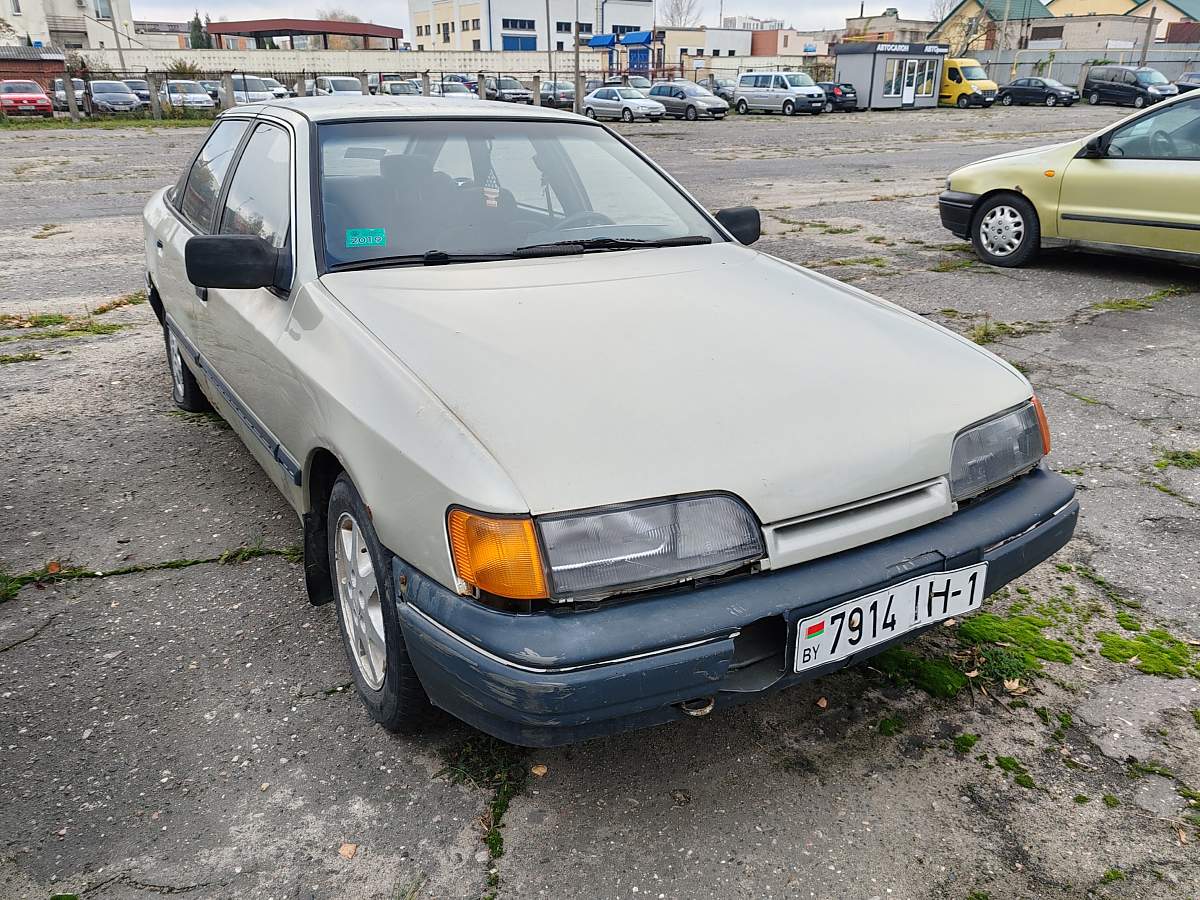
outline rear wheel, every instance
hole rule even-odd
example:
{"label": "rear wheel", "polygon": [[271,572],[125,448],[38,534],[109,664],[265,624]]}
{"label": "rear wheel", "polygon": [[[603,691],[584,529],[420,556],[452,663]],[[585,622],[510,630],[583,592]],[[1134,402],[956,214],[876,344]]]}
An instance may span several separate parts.
{"label": "rear wheel", "polygon": [[793,101],[789,99],[790,100],[785,100],[782,106],[782,113],[786,116],[790,116],[794,114],[794,109],[795,109]]}
{"label": "rear wheel", "polygon": [[824,107],[824,111],[827,113],[834,112],[834,104],[830,101],[827,100]]}
{"label": "rear wheel", "polygon": [[626,107],[621,111],[621,119],[623,122],[630,123],[634,121],[634,114],[630,108]]}
{"label": "rear wheel", "polygon": [[1009,106],[1013,105],[1013,99],[1011,95],[1005,93],[1000,99],[1001,104],[1005,106]]}
{"label": "rear wheel", "polygon": [[974,248],[980,259],[992,266],[1015,267],[1023,265],[1035,257],[1040,247],[1040,225],[1036,210],[1029,201],[1017,194],[1006,193],[991,197],[980,206],[973,217],[971,237]]}
{"label": "rear wheel", "polygon": [[168,364],[172,379],[172,399],[179,408],[188,412],[202,412],[212,409],[183,357],[177,337],[169,327],[164,326],[164,334]]}
{"label": "rear wheel", "polygon": [[686,109],[684,114],[684,118],[689,121],[694,121],[698,118],[698,114],[696,108],[690,104]]}
{"label": "rear wheel", "polygon": [[747,102],[745,99],[742,99],[737,102],[736,106],[736,110],[738,114],[743,115],[747,114],[749,110]]}
{"label": "rear wheel", "polygon": [[347,474],[338,476],[330,495],[327,516],[328,555],[337,595],[337,614],[344,645],[358,692],[370,716],[390,731],[412,731],[422,723],[430,705],[407,652],[390,575],[390,555],[383,549],[373,528],[369,512]]}
{"label": "rear wheel", "polygon": [[1146,98],[1140,95],[1134,98],[1133,104],[1134,108],[1141,109],[1145,107],[1146,103]]}

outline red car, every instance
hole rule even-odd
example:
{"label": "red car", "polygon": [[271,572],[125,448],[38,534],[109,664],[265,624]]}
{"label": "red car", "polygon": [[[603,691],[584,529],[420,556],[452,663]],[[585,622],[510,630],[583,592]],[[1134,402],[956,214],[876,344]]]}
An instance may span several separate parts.
{"label": "red car", "polygon": [[48,118],[53,118],[53,110],[51,102],[43,89],[35,82],[27,80],[0,80],[0,109],[6,116],[27,115],[38,115]]}

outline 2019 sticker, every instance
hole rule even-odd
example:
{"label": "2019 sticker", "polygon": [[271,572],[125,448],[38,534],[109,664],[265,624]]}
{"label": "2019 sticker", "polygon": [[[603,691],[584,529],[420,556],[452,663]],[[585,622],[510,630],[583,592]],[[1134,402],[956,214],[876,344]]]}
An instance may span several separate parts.
{"label": "2019 sticker", "polygon": [[378,247],[387,246],[386,228],[356,228],[346,230],[345,239],[345,248]]}

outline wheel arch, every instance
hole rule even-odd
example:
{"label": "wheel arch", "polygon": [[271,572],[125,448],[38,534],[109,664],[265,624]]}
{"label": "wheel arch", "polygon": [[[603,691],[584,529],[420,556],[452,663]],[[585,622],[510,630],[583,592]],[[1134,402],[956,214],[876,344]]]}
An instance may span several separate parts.
{"label": "wheel arch", "polygon": [[1044,228],[1043,217],[1036,201],[1019,189],[1006,187],[992,189],[980,195],[972,206],[970,223],[971,233],[973,235],[976,217],[981,207],[990,200],[1000,195],[1009,195],[1017,197],[1029,203],[1033,209],[1038,221],[1039,232],[1044,238],[1046,234]]}
{"label": "wheel arch", "polygon": [[161,297],[151,276],[147,273],[147,300],[158,321],[161,325],[165,325],[165,309]]}
{"label": "wheel arch", "polygon": [[334,482],[347,469],[336,454],[324,447],[317,447],[310,452],[305,467],[305,509],[303,515],[303,542],[305,582],[310,604],[319,605],[333,601],[333,584],[327,549],[327,509]]}

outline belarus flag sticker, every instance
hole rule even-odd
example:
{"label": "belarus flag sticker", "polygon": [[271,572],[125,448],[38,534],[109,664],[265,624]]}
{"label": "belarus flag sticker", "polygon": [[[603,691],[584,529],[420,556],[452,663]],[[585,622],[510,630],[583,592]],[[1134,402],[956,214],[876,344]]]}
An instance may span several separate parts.
{"label": "belarus flag sticker", "polygon": [[811,639],[819,636],[823,633],[825,624],[824,619],[806,628],[805,639]]}

